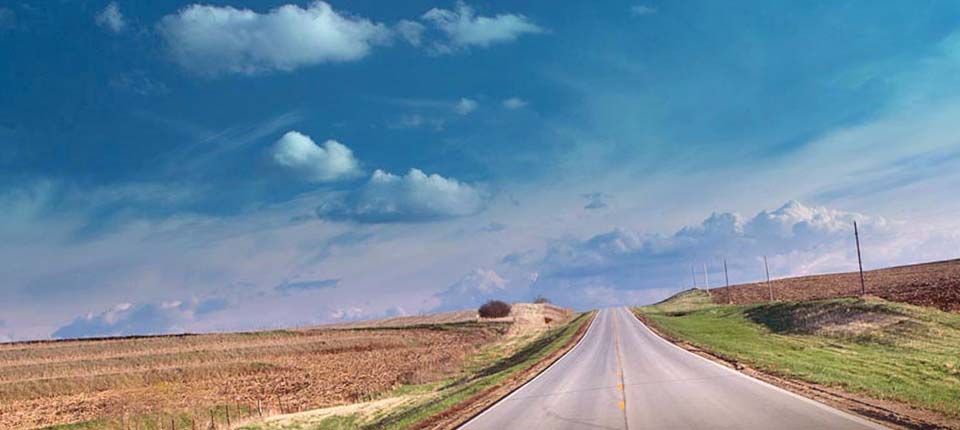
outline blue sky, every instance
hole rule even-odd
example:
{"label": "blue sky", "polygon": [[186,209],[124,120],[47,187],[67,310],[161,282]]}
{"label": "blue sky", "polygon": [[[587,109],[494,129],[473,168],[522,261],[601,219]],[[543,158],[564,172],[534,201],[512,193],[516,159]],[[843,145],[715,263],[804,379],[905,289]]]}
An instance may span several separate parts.
{"label": "blue sky", "polygon": [[853,269],[848,225],[859,219],[865,227],[869,267],[957,256],[956,192],[960,184],[960,6],[955,2],[569,2],[262,2],[4,1],[0,3],[0,321],[0,340],[276,327],[469,307],[490,296],[520,300],[541,293],[578,308],[653,301],[690,284],[689,268],[705,264],[715,283],[726,257],[734,282],[758,279],[757,263],[768,254],[775,276]]}

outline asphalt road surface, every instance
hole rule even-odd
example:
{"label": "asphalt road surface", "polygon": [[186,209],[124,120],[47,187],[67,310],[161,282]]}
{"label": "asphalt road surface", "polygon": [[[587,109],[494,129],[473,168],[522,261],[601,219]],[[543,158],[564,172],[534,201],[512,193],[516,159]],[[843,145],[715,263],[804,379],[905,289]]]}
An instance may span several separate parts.
{"label": "asphalt road surface", "polygon": [[654,334],[624,308],[601,310],[580,343],[542,374],[460,428],[467,430],[592,429],[679,430],[692,429],[740,429],[801,430],[826,429],[849,430],[879,429],[883,427],[758,381],[679,348]]}

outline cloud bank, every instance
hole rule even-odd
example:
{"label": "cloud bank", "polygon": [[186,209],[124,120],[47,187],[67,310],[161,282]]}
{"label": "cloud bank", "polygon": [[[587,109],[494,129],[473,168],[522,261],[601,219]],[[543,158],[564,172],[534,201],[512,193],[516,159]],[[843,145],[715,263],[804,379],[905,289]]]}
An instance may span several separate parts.
{"label": "cloud bank", "polygon": [[372,175],[367,183],[361,188],[341,198],[329,201],[317,208],[316,213],[321,218],[335,220],[349,220],[364,223],[416,222],[446,219],[470,215],[479,212],[484,206],[484,197],[477,188],[452,178],[446,178],[437,174],[428,175],[418,169],[412,169],[404,176],[395,175],[378,169]]}
{"label": "cloud bank", "polygon": [[89,313],[56,330],[51,336],[58,339],[138,335],[160,334],[183,330],[184,324],[193,318],[193,310],[183,302],[175,301],[166,303],[137,305],[126,303],[119,304],[108,310],[98,314]]}
{"label": "cloud bank", "polygon": [[263,13],[228,6],[190,5],[173,14],[163,17],[156,27],[166,42],[167,49],[172,58],[186,70],[203,75],[217,75],[229,73],[248,75],[277,70],[290,71],[302,66],[324,63],[356,61],[367,56],[376,45],[387,43],[391,33],[386,25],[336,11],[326,2],[316,1],[303,8],[290,4],[284,5]]}
{"label": "cloud bank", "polygon": [[327,182],[357,176],[360,172],[359,163],[348,147],[334,140],[326,140],[322,146],[317,145],[310,137],[296,131],[289,131],[280,139],[276,142],[272,150],[273,159],[276,164],[294,171],[309,180],[319,182]]}
{"label": "cloud bank", "polygon": [[714,286],[720,286],[718,280],[723,280],[722,260],[727,259],[732,283],[751,282],[760,279],[763,273],[762,258],[768,255],[773,274],[780,276],[852,270],[856,269],[855,250],[853,246],[853,221],[859,221],[862,234],[879,243],[888,242],[896,236],[886,219],[819,207],[811,207],[792,201],[775,210],[763,211],[746,220],[736,213],[713,213],[699,225],[684,227],[672,235],[641,235],[620,227],[583,240],[573,239],[553,240],[536,267],[540,276],[533,287],[536,291],[570,300],[587,291],[606,290],[608,304],[623,303],[624,295],[617,293],[635,290],[665,288],[669,290],[692,286],[691,267],[696,267],[698,286],[703,286],[702,266],[706,264]]}

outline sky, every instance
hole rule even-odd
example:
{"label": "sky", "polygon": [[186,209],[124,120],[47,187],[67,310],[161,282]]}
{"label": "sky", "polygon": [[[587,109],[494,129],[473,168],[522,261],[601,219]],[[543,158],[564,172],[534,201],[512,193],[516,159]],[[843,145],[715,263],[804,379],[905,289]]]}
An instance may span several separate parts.
{"label": "sky", "polygon": [[773,277],[857,270],[852,222],[860,223],[865,268],[960,257],[960,122],[960,3],[952,1],[695,1],[645,2],[367,1],[33,1],[0,0],[0,341],[116,335],[263,329],[472,308],[491,297],[520,302],[540,294],[575,309],[653,302],[696,284],[722,285],[724,260],[732,283],[760,280],[766,255]]}

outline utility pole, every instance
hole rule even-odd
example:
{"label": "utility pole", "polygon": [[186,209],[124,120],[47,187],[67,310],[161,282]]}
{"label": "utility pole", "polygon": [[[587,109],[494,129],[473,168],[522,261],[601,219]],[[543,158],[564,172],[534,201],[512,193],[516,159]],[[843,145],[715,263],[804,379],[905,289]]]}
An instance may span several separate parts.
{"label": "utility pole", "polygon": [[856,221],[854,221],[855,235],[857,250],[858,261],[860,278],[861,288],[861,295],[866,295],[866,293],[864,277],[862,261],[860,243],[859,239],[858,226]]}
{"label": "utility pole", "polygon": [[770,277],[767,256],[764,256],[764,263],[766,276],[766,280],[768,288],[769,296],[769,301],[773,301],[774,300],[774,296],[772,288],[772,284],[770,282]]}
{"label": "utility pole", "polygon": [[703,263],[704,277],[705,281],[704,281],[706,289],[709,290],[709,280],[708,275],[707,264],[705,263]]}
{"label": "utility pole", "polygon": [[730,287],[728,272],[726,259],[724,257],[723,261],[723,265],[725,278],[725,283],[726,287]]}
{"label": "utility pole", "polygon": [[709,298],[712,300],[712,294],[709,285],[709,280],[708,276],[707,265],[705,261],[703,264],[705,284],[705,290],[707,293]]}

